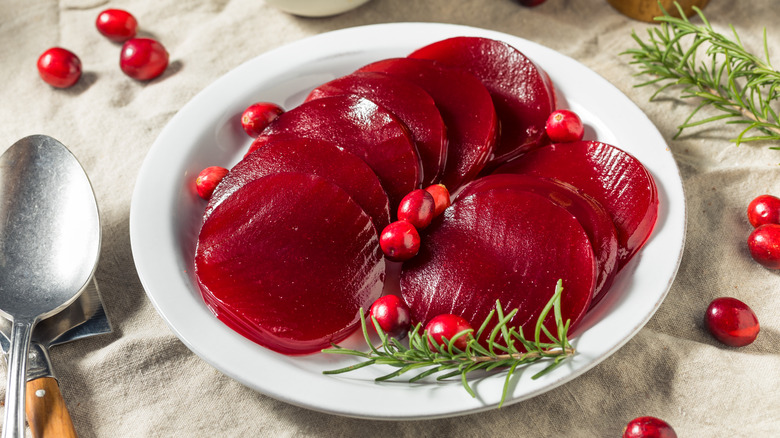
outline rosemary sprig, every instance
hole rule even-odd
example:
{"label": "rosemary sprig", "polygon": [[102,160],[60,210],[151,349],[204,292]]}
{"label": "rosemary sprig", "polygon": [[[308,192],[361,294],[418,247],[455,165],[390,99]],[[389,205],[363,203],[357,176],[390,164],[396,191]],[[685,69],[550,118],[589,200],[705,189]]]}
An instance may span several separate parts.
{"label": "rosemary sprig", "polygon": [[[371,319],[381,342],[380,347],[375,347],[370,339],[364,312],[360,312],[362,329],[369,351],[347,349],[334,344],[332,349],[323,350],[324,353],[353,355],[367,360],[344,368],[324,372],[324,374],[340,374],[373,365],[389,365],[399,369],[374,380],[385,381],[415,370],[422,371],[409,379],[409,384],[438,373],[437,381],[459,376],[465,389],[472,397],[477,397],[468,382],[467,376],[477,370],[490,371],[497,369],[505,370],[506,375],[499,407],[505,401],[511,381],[517,367],[546,359],[552,363],[531,378],[536,379],[548,373],[575,352],[567,338],[570,320],[563,321],[561,311],[562,282],[558,280],[554,293],[537,320],[532,340],[526,339],[522,327],[508,327],[508,322],[517,314],[517,308],[506,314],[498,301],[475,334],[472,329],[460,332],[435,349],[430,347],[427,334],[419,323],[408,333],[408,346],[394,338],[387,336],[373,317]],[[558,334],[553,335],[543,323],[550,311],[553,311]],[[487,336],[486,348],[478,342],[494,315],[498,322]],[[468,339],[465,352],[455,347],[455,342],[464,336]],[[541,342],[542,333],[553,342]]]}
{"label": "rosemary sprig", "polygon": [[[700,9],[693,7],[704,25],[695,25],[689,21],[679,4],[675,3],[682,19],[671,16],[662,8],[664,15],[654,18],[662,24],[648,30],[648,40],[644,41],[632,31],[632,37],[640,47],[625,51],[620,55],[629,55],[634,59],[630,62],[641,66],[638,76],[650,76],[648,80],[635,86],[661,85],[653,95],[651,100],[672,86],[682,86],[680,98],[698,100],[697,106],[678,128],[676,139],[684,129],[723,120],[728,124],[740,124],[745,126],[737,137],[731,140],[738,145],[743,142],[765,140],[780,140],[780,126],[777,104],[780,81],[780,72],[773,69],[769,57],[766,29],[763,34],[764,57],[755,55],[746,49],[732,25],[733,40],[716,32]],[[719,115],[693,120],[697,113],[705,107],[713,107],[720,111]],[[697,62],[697,54],[703,53],[704,60]]]}

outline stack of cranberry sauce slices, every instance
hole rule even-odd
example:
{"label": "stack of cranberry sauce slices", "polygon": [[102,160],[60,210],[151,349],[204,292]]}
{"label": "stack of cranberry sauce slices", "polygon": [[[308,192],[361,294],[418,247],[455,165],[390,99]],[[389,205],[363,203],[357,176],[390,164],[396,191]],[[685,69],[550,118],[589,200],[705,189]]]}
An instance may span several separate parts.
{"label": "stack of cranberry sauce slices", "polygon": [[[206,208],[195,255],[195,271],[205,303],[221,321],[254,342],[284,354],[314,353],[348,337],[360,323],[360,308],[367,309],[386,289],[388,264],[401,263],[400,296],[410,310],[412,322],[426,324],[437,315],[455,314],[478,326],[499,300],[504,309],[520,309],[510,324],[520,326],[535,323],[559,280],[563,280],[562,315],[573,331],[582,318],[608,292],[617,272],[635,255],[649,237],[656,220],[659,199],[653,178],[640,162],[615,146],[582,139],[582,127],[562,136],[549,124],[556,112],[556,94],[549,76],[518,50],[503,42],[479,37],[457,37],[427,45],[402,58],[380,60],[313,89],[303,104],[277,115],[257,136],[246,155],[217,185]],[[452,203],[421,232],[418,253],[402,263],[386,257],[379,245],[383,230],[399,218],[398,205],[408,193],[440,183],[453,194]],[[553,314],[544,323],[555,333]]]}

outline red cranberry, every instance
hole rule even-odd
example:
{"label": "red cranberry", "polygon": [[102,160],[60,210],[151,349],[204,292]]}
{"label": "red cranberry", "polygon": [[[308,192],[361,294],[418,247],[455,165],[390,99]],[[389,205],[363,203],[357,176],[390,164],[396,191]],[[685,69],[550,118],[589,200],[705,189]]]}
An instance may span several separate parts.
{"label": "red cranberry", "polygon": [[241,117],[241,123],[244,130],[250,137],[254,138],[258,137],[263,130],[277,117],[285,111],[281,107],[273,103],[260,102],[251,105],[244,111]]}
{"label": "red cranberry", "polygon": [[524,6],[529,7],[537,6],[545,2],[547,0],[515,0],[519,3]]}
{"label": "red cranberry", "polygon": [[424,189],[432,195],[434,199],[435,205],[434,217],[439,216],[445,209],[451,205],[451,201],[450,194],[447,188],[442,184],[435,184],[430,186]]}
{"label": "red cranberry", "polygon": [[79,79],[82,72],[80,59],[73,53],[63,48],[55,47],[47,50],[38,58],[37,65],[40,77],[47,83],[52,86],[58,88],[67,88],[75,84]]}
{"label": "red cranberry", "polygon": [[434,217],[435,209],[435,202],[433,197],[428,191],[421,189],[417,189],[406,195],[401,201],[397,212],[398,220],[408,222],[419,230],[423,229],[429,225]]}
{"label": "red cranberry", "polygon": [[765,224],[780,224],[780,198],[767,194],[765,195],[761,195],[752,200],[747,209],[747,216],[749,221],[754,228]]}
{"label": "red cranberry", "polygon": [[209,200],[214,190],[229,171],[223,167],[215,166],[205,168],[201,171],[196,179],[196,188],[200,197],[206,200]]}
{"label": "red cranberry", "polygon": [[740,300],[734,298],[722,297],[712,301],[708,307],[705,316],[705,325],[713,336],[721,342],[732,347],[741,347],[751,344],[756,338],[760,330],[758,319],[752,309]]}
{"label": "red cranberry", "polygon": [[420,238],[419,234],[413,225],[405,221],[397,221],[388,225],[382,232],[380,236],[380,246],[387,258],[392,261],[404,261],[413,257],[418,253],[420,246]]}
{"label": "red cranberry", "polygon": [[666,422],[657,418],[649,416],[635,418],[629,422],[623,432],[623,438],[678,438],[673,428]]}
{"label": "red cranberry", "polygon": [[[472,326],[463,318],[459,316],[451,314],[445,314],[437,316],[430,320],[425,329],[428,335],[429,346],[433,349],[437,349],[437,345],[446,345],[442,339],[443,337],[450,341],[458,334],[466,330],[473,330]],[[454,346],[460,350],[465,351],[468,343],[468,336],[462,335],[455,340]]]}
{"label": "red cranberry", "polygon": [[780,269],[780,224],[764,224],[753,230],[748,239],[748,249],[753,259],[760,264],[769,269]]}
{"label": "red cranberry", "polygon": [[569,142],[581,140],[584,134],[584,128],[581,120],[577,114],[568,110],[561,109],[553,112],[549,116],[545,127],[548,137],[554,142]]}
{"label": "red cranberry", "polygon": [[96,27],[100,33],[112,41],[117,42],[123,42],[135,36],[137,31],[137,21],[133,15],[126,11],[119,9],[106,9],[97,16],[96,23]]}
{"label": "red cranberry", "polygon": [[410,310],[405,302],[395,295],[386,295],[376,300],[370,308],[369,315],[376,319],[377,322],[384,332],[390,336],[401,339],[408,333],[411,323]]}
{"label": "red cranberry", "polygon": [[168,65],[169,55],[163,45],[153,39],[143,38],[134,38],[125,42],[121,49],[120,60],[120,66],[123,72],[134,79],[143,81],[156,78],[164,72]]}

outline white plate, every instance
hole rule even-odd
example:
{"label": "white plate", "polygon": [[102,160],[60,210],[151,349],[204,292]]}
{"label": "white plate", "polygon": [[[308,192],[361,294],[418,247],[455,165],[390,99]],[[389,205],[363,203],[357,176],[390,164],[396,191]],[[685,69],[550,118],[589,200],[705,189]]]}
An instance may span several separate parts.
{"label": "white plate", "polygon": [[[536,364],[519,376],[506,404],[528,399],[574,379],[615,352],[643,327],[662,302],[675,276],[685,237],[685,207],[682,185],[676,164],[661,135],[637,106],[611,84],[578,62],[537,44],[502,33],[457,25],[421,23],[400,23],[358,27],[322,34],[270,51],[232,70],[194,97],[161,132],[141,168],[131,205],[130,230],[133,254],[141,282],[154,306],[180,339],[199,356],[225,374],[262,393],[299,406],[347,416],[388,419],[411,419],[444,417],[490,409],[499,404],[504,375],[492,375],[472,382],[478,398],[471,398],[458,382],[376,383],[372,379],[393,369],[366,369],[337,376],[322,375],[322,371],[356,363],[356,358],[322,354],[291,358],[260,347],[229,329],[212,315],[202,301],[192,274],[194,248],[205,203],[194,194],[194,178],[202,168],[213,165],[232,167],[242,156],[251,141],[240,128],[239,116],[247,106],[257,101],[273,101],[288,109],[300,103],[311,88],[382,58],[401,56],[434,41],[458,35],[471,35],[503,40],[515,46],[548,72],[566,105],[578,113],[587,126],[586,137],[614,144],[636,156],[656,178],[660,201],[659,219],[650,241],[617,278],[611,292],[583,323],[584,332],[573,341],[578,353],[559,368],[535,381],[529,378],[544,365]],[[355,335],[347,343],[359,345]]]}

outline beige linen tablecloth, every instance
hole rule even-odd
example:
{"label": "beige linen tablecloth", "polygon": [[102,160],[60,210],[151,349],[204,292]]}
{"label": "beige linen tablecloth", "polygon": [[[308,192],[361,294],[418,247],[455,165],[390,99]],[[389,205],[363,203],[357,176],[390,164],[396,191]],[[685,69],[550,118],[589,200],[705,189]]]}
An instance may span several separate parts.
{"label": "beige linen tablecloth", "polygon": [[[47,0],[4,0],[0,6],[0,151],[28,134],[48,134],[67,144],[84,166],[93,182],[102,214],[104,240],[97,277],[115,333],[53,348],[51,355],[76,428],[81,437],[344,436],[476,436],[617,437],[631,418],[649,414],[671,422],[680,437],[780,437],[780,296],[778,272],[767,271],[750,259],[745,242],[751,229],[743,214],[750,199],[762,193],[780,194],[780,151],[768,150],[769,144],[735,146],[727,141],[737,131],[710,126],[688,132],[681,139],[672,139],[677,126],[694,106],[671,98],[648,102],[652,89],[634,89],[633,68],[619,53],[633,46],[631,29],[643,34],[650,25],[632,20],[618,13],[603,0],[549,0],[537,8],[525,8],[510,0],[374,0],[351,12],[331,18],[309,19],[287,15],[256,0],[151,1]],[[154,310],[137,277],[130,246],[128,216],[136,175],[153,141],[173,115],[199,91],[236,66],[271,49],[318,33],[359,25],[407,21],[456,23],[496,30],[532,40],[578,60],[610,81],[642,108],[665,137],[683,176],[688,211],[687,241],[679,272],[663,305],[645,328],[611,357],[575,380],[530,400],[485,413],[440,420],[387,422],[352,419],[297,408],[256,392],[221,374],[186,348]],[[138,18],[142,32],[160,39],[170,52],[172,64],[162,78],[143,84],[127,78],[118,69],[119,46],[100,36],[93,26],[98,13],[109,6],[129,10]],[[725,32],[732,23],[748,47],[760,51],[762,29],[766,27],[775,62],[780,63],[780,8],[775,0],[728,1],[712,0],[705,11],[716,28]],[[748,303],[758,314],[763,329],[754,345],[734,350],[717,343],[701,326],[707,303],[717,296],[734,296]],[[52,46],[63,46],[79,54],[85,71],[79,85],[67,90],[54,90],[39,79],[35,65],[39,53]]]}

